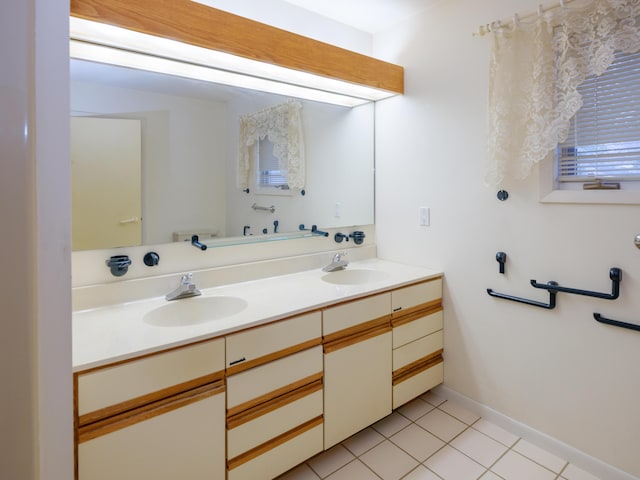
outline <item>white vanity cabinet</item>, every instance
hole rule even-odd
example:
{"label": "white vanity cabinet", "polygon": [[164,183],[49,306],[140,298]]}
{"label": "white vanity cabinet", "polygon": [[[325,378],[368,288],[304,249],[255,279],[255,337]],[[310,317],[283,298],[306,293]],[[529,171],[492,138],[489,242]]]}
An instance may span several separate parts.
{"label": "white vanity cabinet", "polygon": [[324,394],[324,448],[327,449],[391,413],[392,407],[392,370],[391,293],[384,293],[359,300],[353,301],[323,310],[323,336],[325,385]]}
{"label": "white vanity cabinet", "polygon": [[323,365],[322,360],[321,313],[317,311],[272,323],[227,336],[227,475],[229,480],[253,480],[274,478],[323,450]]}
{"label": "white vanity cabinet", "polygon": [[394,409],[441,383],[444,375],[443,366],[443,314],[441,301],[442,293],[442,278],[438,277],[427,281],[392,291],[393,363],[393,405]]}
{"label": "white vanity cabinet", "polygon": [[225,446],[224,442],[225,420],[224,339],[215,339],[75,374],[77,467],[76,476],[79,480],[138,480],[144,478],[159,480],[216,478],[223,479],[225,474]]}

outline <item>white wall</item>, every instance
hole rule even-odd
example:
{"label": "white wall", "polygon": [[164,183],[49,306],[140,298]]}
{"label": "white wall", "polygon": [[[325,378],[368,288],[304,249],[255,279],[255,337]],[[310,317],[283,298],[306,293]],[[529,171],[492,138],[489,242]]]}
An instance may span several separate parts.
{"label": "white wall", "polygon": [[64,120],[68,115],[68,75],[64,60],[67,56],[68,22],[68,2],[60,0],[9,0],[0,3],[0,59],[2,63],[0,82],[0,143],[3,152],[0,167],[0,217],[3,221],[0,242],[0,262],[4,270],[0,280],[0,382],[2,389],[0,404],[0,479],[73,479],[73,440],[70,322],[70,211],[68,125]]}
{"label": "white wall", "polygon": [[372,35],[332,20],[326,17],[318,15],[282,0],[244,0],[240,2],[236,0],[195,0],[200,3],[263,23],[308,37],[367,55],[371,55],[372,47]]}
{"label": "white wall", "polygon": [[[486,137],[485,124],[490,38],[471,37],[478,25],[536,10],[538,2],[532,0],[438,1],[430,10],[392,31],[375,36],[374,55],[406,67],[406,94],[377,104],[376,135],[376,224],[379,257],[438,268],[445,271],[445,384],[456,391],[635,476],[640,476],[640,419],[637,406],[640,390],[637,369],[640,362],[639,333],[596,323],[591,315],[596,310],[607,316],[640,323],[640,252],[633,244],[634,235],[640,233],[639,206],[539,204],[537,171],[526,181],[506,184],[510,197],[505,203],[496,200],[496,191],[483,187]],[[548,295],[529,286],[529,279],[558,281],[562,285],[601,291],[611,290],[608,270],[615,265],[623,269],[620,299],[615,302],[571,295],[558,295],[558,307],[551,311],[488,297],[486,288],[543,301]],[[431,227],[418,227],[418,206],[431,207]],[[500,250],[508,253],[507,275],[499,275],[495,254]]]}

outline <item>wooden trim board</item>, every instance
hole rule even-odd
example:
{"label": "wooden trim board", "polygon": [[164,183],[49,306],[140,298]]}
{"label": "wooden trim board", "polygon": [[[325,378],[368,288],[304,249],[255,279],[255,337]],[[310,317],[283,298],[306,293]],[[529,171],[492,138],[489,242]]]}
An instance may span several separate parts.
{"label": "wooden trim board", "polygon": [[376,88],[400,94],[404,93],[404,71],[402,67],[239,16],[188,0],[70,0],[70,11],[72,16],[121,27],[143,33],[171,39],[190,44],[296,70]]}

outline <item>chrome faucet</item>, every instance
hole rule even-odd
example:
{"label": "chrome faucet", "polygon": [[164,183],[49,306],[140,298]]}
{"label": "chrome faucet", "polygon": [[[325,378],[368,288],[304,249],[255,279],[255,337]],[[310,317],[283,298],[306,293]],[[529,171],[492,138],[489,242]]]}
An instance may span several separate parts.
{"label": "chrome faucet", "polygon": [[201,295],[201,293],[196,286],[192,281],[193,274],[190,272],[181,276],[180,285],[176,289],[168,293],[165,297],[168,301]]}
{"label": "chrome faucet", "polygon": [[336,253],[333,257],[332,262],[328,265],[322,268],[322,271],[326,272],[330,272],[339,271],[345,269],[349,263],[341,258],[348,254],[345,251],[341,253]]}

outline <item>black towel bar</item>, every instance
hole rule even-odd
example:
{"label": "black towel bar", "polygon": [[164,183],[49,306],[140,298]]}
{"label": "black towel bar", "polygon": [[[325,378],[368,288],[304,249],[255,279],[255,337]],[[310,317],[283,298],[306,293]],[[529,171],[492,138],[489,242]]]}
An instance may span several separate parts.
{"label": "black towel bar", "polygon": [[[611,268],[609,272],[609,276],[612,282],[612,293],[603,293],[577,289],[568,287],[563,287],[558,285],[555,282],[551,282],[544,284],[539,283],[535,280],[529,281],[534,288],[545,289],[551,292],[551,291],[575,294],[611,300],[616,300],[619,296],[619,289],[622,278],[622,271],[618,268]],[[556,284],[552,286],[552,283]]]}
{"label": "black towel bar", "polygon": [[633,330],[640,331],[640,325],[636,324],[633,324],[616,320],[610,319],[603,317],[600,313],[594,312],[593,315],[596,321],[606,324],[619,327]]}
{"label": "black towel bar", "polygon": [[[553,290],[549,289],[549,303],[547,304],[537,301],[526,299],[505,294],[496,292],[489,288],[486,292],[491,296],[526,304],[543,308],[548,309],[554,309],[556,305],[556,296],[557,292]],[[554,282],[549,282],[549,286],[553,286]]]}

